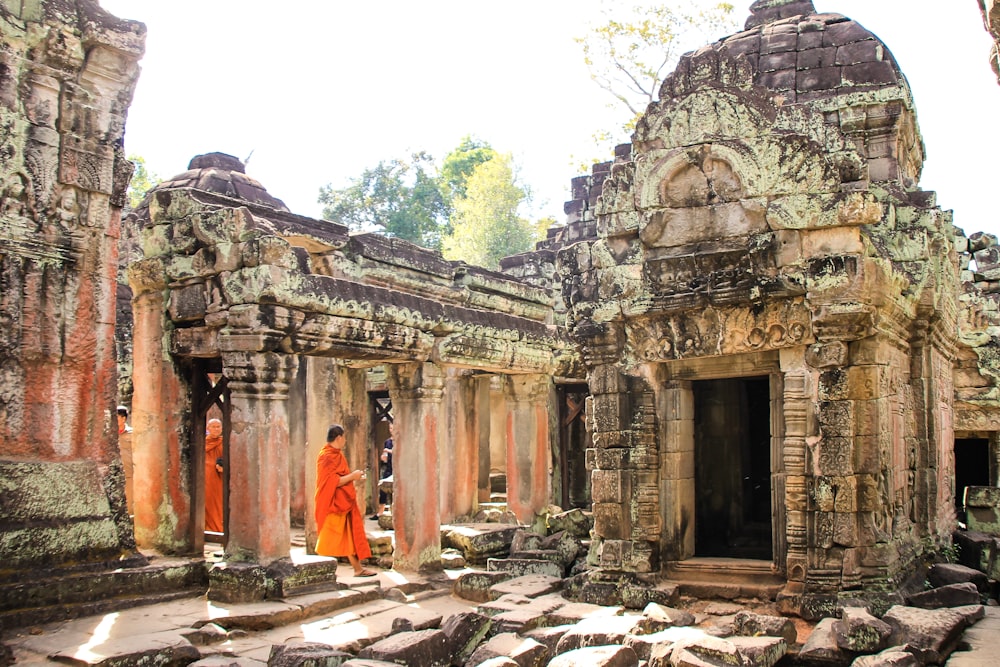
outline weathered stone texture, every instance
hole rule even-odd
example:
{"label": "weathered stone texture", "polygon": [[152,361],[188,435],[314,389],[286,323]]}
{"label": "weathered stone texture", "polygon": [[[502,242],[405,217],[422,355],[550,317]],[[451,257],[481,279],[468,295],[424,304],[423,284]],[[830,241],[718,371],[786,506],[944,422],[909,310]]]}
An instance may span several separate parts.
{"label": "weathered stone texture", "polygon": [[132,169],[123,152],[124,123],[138,74],[137,63],[143,52],[145,26],[108,15],[92,0],[67,4],[48,1],[4,4],[0,8],[3,49],[0,84],[0,223],[0,444],[7,483],[5,512],[0,513],[0,558],[7,570],[27,575],[32,569],[114,562],[134,549],[124,498],[114,422],[117,389],[114,333],[117,251],[121,208]]}

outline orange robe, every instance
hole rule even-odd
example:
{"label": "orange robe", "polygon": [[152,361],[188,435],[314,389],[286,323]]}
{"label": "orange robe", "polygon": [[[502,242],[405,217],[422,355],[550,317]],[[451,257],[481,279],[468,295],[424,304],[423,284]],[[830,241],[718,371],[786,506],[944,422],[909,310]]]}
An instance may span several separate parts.
{"label": "orange robe", "polygon": [[213,437],[205,435],[205,531],[224,533],[223,518],[223,474],[216,469],[216,460],[223,456],[223,436]]}
{"label": "orange robe", "polygon": [[371,553],[365,532],[360,509],[357,503],[356,491],[352,482],[340,485],[341,477],[351,472],[343,452],[328,445],[323,447],[317,461],[317,486],[315,498],[315,519],[319,534],[316,547],[317,554],[327,556],[346,556],[355,555],[362,560],[370,557]]}

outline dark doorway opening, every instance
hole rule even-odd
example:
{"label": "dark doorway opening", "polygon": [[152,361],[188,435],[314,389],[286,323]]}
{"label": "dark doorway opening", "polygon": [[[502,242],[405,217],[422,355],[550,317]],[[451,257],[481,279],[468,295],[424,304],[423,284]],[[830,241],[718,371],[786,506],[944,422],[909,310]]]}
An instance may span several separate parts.
{"label": "dark doorway opening", "polygon": [[695,555],[705,557],[725,557],[770,560],[772,556],[770,385],[768,377],[750,377],[693,382],[695,409],[695,490],[696,502]]}
{"label": "dark doorway opening", "polygon": [[990,444],[988,439],[984,438],[955,439],[955,505],[958,520],[965,524],[966,518],[964,503],[964,491],[967,486],[990,486]]}
{"label": "dark doorway opening", "polygon": [[560,506],[564,509],[576,508],[587,509],[590,505],[590,476],[586,468],[586,456],[587,442],[585,420],[585,401],[589,394],[588,385],[584,384],[559,385],[560,408],[559,419],[559,452],[557,464],[559,486],[555,497],[559,499]]}
{"label": "dark doorway opening", "polygon": [[[202,472],[191,475],[198,482],[192,494],[193,526],[203,526],[205,542],[223,544],[227,542],[229,512],[229,472],[231,417],[231,405],[229,381],[222,373],[221,359],[203,359],[196,362],[192,382],[193,409],[192,452],[192,464]],[[212,428],[212,422],[219,422],[218,427]]]}

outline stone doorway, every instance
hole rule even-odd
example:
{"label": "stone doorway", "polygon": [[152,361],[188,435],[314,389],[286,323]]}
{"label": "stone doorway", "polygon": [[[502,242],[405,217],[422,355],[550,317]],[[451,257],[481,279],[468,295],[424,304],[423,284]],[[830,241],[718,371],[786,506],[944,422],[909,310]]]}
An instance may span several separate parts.
{"label": "stone doorway", "polygon": [[559,487],[555,495],[558,503],[563,509],[577,508],[586,509],[590,507],[590,475],[586,467],[586,452],[588,440],[585,421],[586,411],[586,400],[589,395],[589,387],[585,384],[571,384],[559,386],[559,446],[557,466]]}
{"label": "stone doorway", "polygon": [[[229,516],[229,475],[231,416],[229,380],[223,375],[220,359],[204,359],[194,364],[192,383],[193,411],[192,440],[193,450],[192,463],[194,467],[192,478],[197,480],[193,495],[192,509],[195,513],[193,525],[204,527],[204,541],[225,545]],[[209,442],[209,423],[213,419],[221,422],[221,448]]]}
{"label": "stone doorway", "polygon": [[770,379],[765,376],[696,381],[692,383],[694,401],[695,479],[695,556],[700,557],[721,557],[772,560],[771,446]]}
{"label": "stone doorway", "polygon": [[969,486],[990,486],[990,441],[986,438],[956,438],[955,443],[955,507],[958,520],[964,523],[966,519],[964,503],[964,496],[965,488]]}

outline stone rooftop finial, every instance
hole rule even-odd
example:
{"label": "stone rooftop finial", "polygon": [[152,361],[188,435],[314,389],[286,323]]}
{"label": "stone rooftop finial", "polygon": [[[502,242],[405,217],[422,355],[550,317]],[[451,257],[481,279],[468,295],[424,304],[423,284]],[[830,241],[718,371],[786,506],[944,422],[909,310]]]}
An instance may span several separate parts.
{"label": "stone rooftop finial", "polygon": [[746,20],[745,29],[749,29],[778,20],[794,16],[811,14],[815,13],[815,8],[812,0],[755,0],[750,8],[751,16]]}
{"label": "stone rooftop finial", "polygon": [[221,152],[215,152],[196,156],[191,160],[188,166],[188,170],[197,169],[215,168],[232,172],[245,173],[245,166],[238,158]]}

